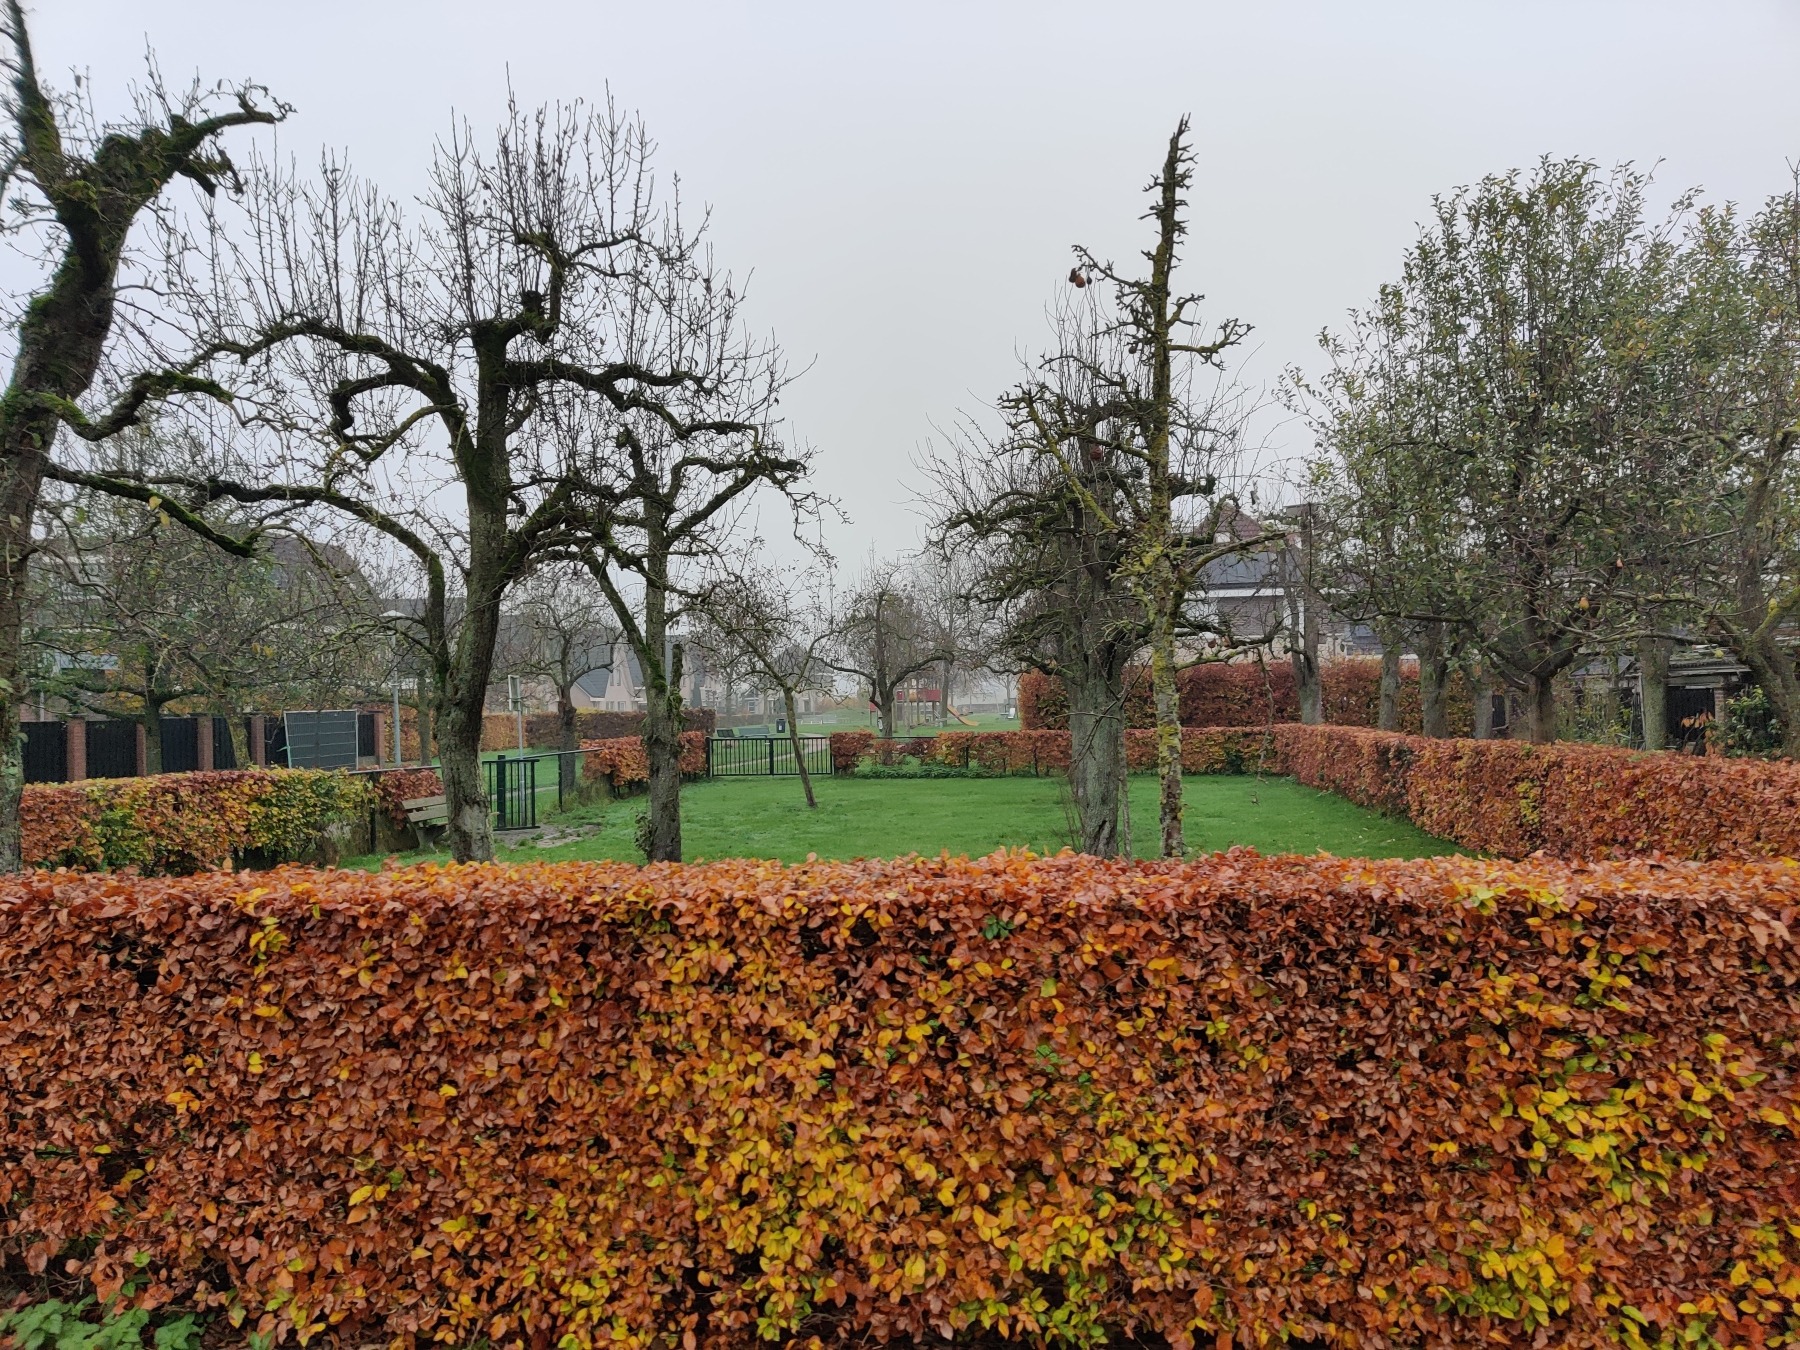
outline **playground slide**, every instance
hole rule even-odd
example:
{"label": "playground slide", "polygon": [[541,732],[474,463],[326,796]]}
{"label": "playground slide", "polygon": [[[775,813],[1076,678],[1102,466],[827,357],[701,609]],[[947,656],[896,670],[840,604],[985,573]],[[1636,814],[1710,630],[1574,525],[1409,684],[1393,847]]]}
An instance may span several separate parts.
{"label": "playground slide", "polygon": [[972,718],[966,717],[951,706],[946,703],[945,711],[949,716],[954,718],[965,726],[974,726],[976,724]]}

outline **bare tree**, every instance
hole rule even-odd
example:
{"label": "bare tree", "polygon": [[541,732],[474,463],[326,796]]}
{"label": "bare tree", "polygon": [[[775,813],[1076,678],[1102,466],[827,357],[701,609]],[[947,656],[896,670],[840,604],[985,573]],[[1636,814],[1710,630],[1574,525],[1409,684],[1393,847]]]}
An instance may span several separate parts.
{"label": "bare tree", "polygon": [[993,613],[978,600],[979,574],[972,557],[927,548],[912,564],[913,593],[930,644],[938,649],[937,676],[940,695],[941,722],[957,715],[952,697],[960,677],[973,676],[987,667],[993,642]]}
{"label": "bare tree", "polygon": [[177,288],[214,339],[212,371],[235,381],[238,423],[229,439],[241,462],[235,472],[126,478],[100,473],[62,473],[67,480],[145,499],[297,504],[350,519],[411,565],[422,595],[417,621],[405,627],[428,668],[453,847],[459,860],[492,856],[491,822],[479,761],[481,722],[504,596],[540,559],[574,557],[594,515],[582,492],[593,450],[574,430],[598,420],[593,404],[681,445],[699,429],[719,426],[708,399],[740,364],[734,298],[676,208],[659,206],[650,169],[652,147],[641,124],[614,109],[579,106],[508,112],[490,155],[479,152],[466,125],[438,150],[421,221],[330,163],[315,183],[266,167],[255,172],[247,220],[213,225]]}
{"label": "bare tree", "polygon": [[869,700],[876,708],[881,736],[893,738],[898,695],[907,680],[948,659],[954,659],[954,648],[932,623],[907,564],[901,559],[871,556],[857,581],[839,605],[828,659],[833,669],[860,679],[869,688]]}
{"label": "bare tree", "polygon": [[503,627],[496,664],[502,673],[546,680],[556,693],[558,722],[559,776],[565,792],[576,785],[578,764],[572,753],[580,748],[574,692],[579,681],[592,672],[611,669],[620,632],[606,597],[586,572],[563,562],[541,565],[519,584]]}
{"label": "bare tree", "polygon": [[[1273,532],[1246,539],[1231,527],[1241,510],[1233,481],[1241,472],[1243,400],[1216,388],[1209,394],[1197,381],[1197,368],[1220,367],[1222,356],[1250,331],[1240,320],[1225,320],[1208,341],[1200,340],[1196,316],[1202,296],[1174,289],[1192,162],[1184,116],[1171,136],[1160,172],[1148,188],[1156,238],[1143,254],[1149,273],[1135,277],[1079,247],[1073,279],[1089,298],[1088,307],[1063,324],[1064,339],[1047,363],[1080,366],[1103,414],[1086,433],[1118,460],[1123,471],[1116,509],[1092,498],[1087,508],[1131,539],[1127,572],[1146,619],[1155,715],[1161,856],[1180,857],[1184,851],[1181,744],[1177,674],[1182,663],[1178,642],[1193,598],[1212,564],[1279,539]],[[1055,452],[1084,429],[1051,402],[1049,409],[1028,391],[1024,406],[1038,423],[1039,440]],[[1065,481],[1079,490],[1085,479],[1065,470]],[[1111,307],[1101,306],[1102,291],[1110,291]]]}
{"label": "bare tree", "polygon": [[824,656],[835,635],[824,579],[815,571],[799,572],[765,562],[739,566],[709,586],[699,618],[698,641],[721,673],[732,683],[776,692],[782,700],[789,741],[809,810],[818,804],[800,737],[798,700],[803,694],[829,690],[833,674]]}
{"label": "bare tree", "polygon": [[998,614],[996,659],[1059,677],[1068,693],[1071,740],[1070,784],[1083,852],[1110,857],[1131,850],[1121,826],[1126,771],[1124,681],[1127,664],[1143,646],[1146,628],[1142,606],[1128,576],[1132,540],[1116,526],[1127,486],[1126,472],[1084,364],[1061,363],[1008,392],[998,404],[1004,423],[999,433],[970,421],[925,464],[943,508],[933,533],[934,548],[975,558],[978,575],[975,598]]}
{"label": "bare tree", "polygon": [[647,857],[653,861],[680,861],[682,852],[680,812],[683,644],[675,635],[704,595],[704,570],[735,547],[748,547],[754,508],[768,498],[790,519],[797,542],[823,503],[806,485],[812,452],[784,444],[774,418],[787,375],[777,348],[748,339],[737,322],[738,295],[728,277],[708,277],[705,285],[662,297],[670,312],[680,316],[659,359],[682,369],[705,369],[706,379],[671,393],[654,417],[634,408],[611,412],[586,431],[588,451],[579,468],[581,498],[588,512],[578,555],[605,592],[621,630],[643,669],[646,710],[644,738],[649,764]]}
{"label": "bare tree", "polygon": [[184,176],[209,195],[236,180],[219,138],[230,129],[279,121],[286,108],[259,106],[255,86],[170,93],[154,78],[129,125],[100,127],[86,103],[58,94],[40,81],[20,0],[6,0],[0,16],[8,90],[5,99],[4,228],[41,269],[42,281],[13,318],[16,348],[8,388],[0,404],[0,870],[20,867],[18,808],[23,779],[18,710],[24,691],[21,638],[38,503],[61,423],[72,415],[97,437],[109,434],[145,399],[200,384],[156,361],[155,372],[121,380],[120,405],[92,422],[78,410],[116,346],[122,273],[137,271],[131,251],[134,235],[174,179]]}

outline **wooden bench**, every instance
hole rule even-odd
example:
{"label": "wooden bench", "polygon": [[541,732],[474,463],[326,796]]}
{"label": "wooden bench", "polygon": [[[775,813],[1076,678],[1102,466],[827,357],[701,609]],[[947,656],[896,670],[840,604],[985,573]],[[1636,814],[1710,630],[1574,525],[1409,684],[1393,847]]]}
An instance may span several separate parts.
{"label": "wooden bench", "polygon": [[401,804],[409,824],[413,826],[418,837],[420,847],[429,847],[438,832],[447,827],[448,821],[447,799],[444,794],[403,800]]}

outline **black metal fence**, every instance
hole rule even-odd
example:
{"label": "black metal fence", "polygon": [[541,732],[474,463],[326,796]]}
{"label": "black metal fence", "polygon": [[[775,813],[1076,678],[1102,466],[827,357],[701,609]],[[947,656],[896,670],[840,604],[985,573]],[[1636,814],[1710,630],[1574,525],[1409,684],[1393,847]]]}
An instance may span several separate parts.
{"label": "black metal fence", "polygon": [[135,722],[120,720],[90,721],[86,727],[87,777],[92,778],[120,778],[138,776],[138,727]]}
{"label": "black metal fence", "polygon": [[715,777],[766,776],[775,777],[798,776],[802,760],[809,773],[828,776],[832,770],[829,736],[801,736],[799,740],[800,758],[796,757],[791,739],[784,737],[749,738],[709,738],[706,744],[708,776]]}
{"label": "black metal fence", "polygon": [[501,754],[488,762],[488,793],[495,816],[495,828],[501,830],[518,830],[535,828],[537,824],[537,756],[511,757]]}
{"label": "black metal fence", "polygon": [[23,753],[24,781],[30,783],[64,782],[67,778],[67,728],[64,722],[26,722],[21,725],[24,736]]}

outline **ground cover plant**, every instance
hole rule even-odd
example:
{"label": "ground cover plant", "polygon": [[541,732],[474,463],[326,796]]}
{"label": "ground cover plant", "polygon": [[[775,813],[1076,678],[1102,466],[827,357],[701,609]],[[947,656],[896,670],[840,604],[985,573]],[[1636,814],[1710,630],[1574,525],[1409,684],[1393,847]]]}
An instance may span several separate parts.
{"label": "ground cover plant", "polygon": [[1076,1347],[1141,1336],[1197,1344],[1780,1346],[1800,1338],[1800,955],[1800,868],[1780,865],[1268,859],[1241,852],[1193,864],[1117,864],[1079,857],[804,865],[454,867],[157,879],[37,873],[0,891],[0,986],[13,991],[0,1033],[0,1240],[10,1265],[83,1276],[104,1301],[135,1277],[137,1303],[202,1312],[247,1334],[511,1345],[707,1346],[994,1334]]}

